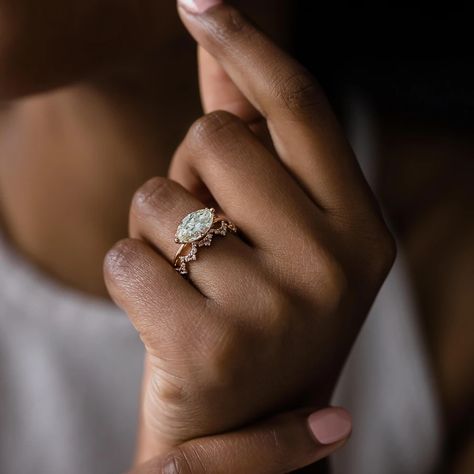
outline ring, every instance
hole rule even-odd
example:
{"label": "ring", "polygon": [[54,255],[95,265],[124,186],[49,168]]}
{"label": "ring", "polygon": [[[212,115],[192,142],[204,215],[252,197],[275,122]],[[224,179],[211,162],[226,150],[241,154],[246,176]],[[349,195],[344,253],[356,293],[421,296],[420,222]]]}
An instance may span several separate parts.
{"label": "ring", "polygon": [[175,237],[175,242],[180,245],[174,261],[174,268],[182,275],[189,274],[188,263],[196,260],[199,248],[206,246],[209,247],[212,243],[214,235],[226,236],[228,232],[237,233],[237,228],[232,222],[225,218],[216,216],[216,211],[212,208],[206,208],[190,213],[182,220],[177,229]]}

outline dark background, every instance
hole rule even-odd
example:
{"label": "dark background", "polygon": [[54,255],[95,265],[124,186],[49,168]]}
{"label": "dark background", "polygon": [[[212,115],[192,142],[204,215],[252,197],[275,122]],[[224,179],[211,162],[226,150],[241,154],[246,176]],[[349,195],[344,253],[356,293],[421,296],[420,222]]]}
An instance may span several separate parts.
{"label": "dark background", "polygon": [[446,2],[442,4],[411,2],[347,2],[341,1],[319,2],[300,0],[295,23],[296,53],[300,60],[312,70],[327,91],[336,107],[342,91],[349,87],[356,87],[373,97],[378,106],[390,109],[404,111],[408,108],[413,112],[431,120],[456,122],[456,126],[469,126],[473,125],[474,101],[474,62],[471,54],[474,41],[472,16],[466,2]]}

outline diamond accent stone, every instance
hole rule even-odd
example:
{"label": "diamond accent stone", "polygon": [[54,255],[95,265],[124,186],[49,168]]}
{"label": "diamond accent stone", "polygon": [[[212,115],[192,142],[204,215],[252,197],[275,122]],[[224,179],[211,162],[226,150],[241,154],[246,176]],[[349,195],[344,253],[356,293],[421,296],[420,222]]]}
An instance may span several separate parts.
{"label": "diamond accent stone", "polygon": [[[174,265],[177,272],[186,277],[189,273],[188,264],[197,260],[197,256],[199,248],[204,247],[210,247],[215,236],[225,236],[230,232],[237,233],[237,227],[232,222],[225,220],[215,219],[215,213],[214,209],[208,209],[212,214],[212,222],[211,226],[207,232],[195,241],[191,242],[183,242],[179,251],[175,259]],[[190,214],[184,219],[182,224],[189,218]],[[205,211],[205,209],[192,214]],[[184,251],[189,250],[187,254]],[[177,236],[176,240],[179,242]]]}
{"label": "diamond accent stone", "polygon": [[196,211],[189,214],[184,218],[178,227],[176,234],[177,243],[186,244],[198,241],[204,237],[210,230],[214,221],[214,211],[211,209],[202,209],[197,211]]}

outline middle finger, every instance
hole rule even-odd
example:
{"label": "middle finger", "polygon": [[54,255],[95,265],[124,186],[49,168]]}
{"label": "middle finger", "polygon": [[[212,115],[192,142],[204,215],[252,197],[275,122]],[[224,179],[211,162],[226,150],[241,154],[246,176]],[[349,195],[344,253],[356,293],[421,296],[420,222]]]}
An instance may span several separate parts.
{"label": "middle finger", "polygon": [[[182,0],[178,2],[181,17],[188,29],[201,46],[214,56],[237,87],[254,107],[265,117],[278,155],[309,196],[323,209],[348,212],[352,215],[355,208],[365,211],[373,207],[372,196],[352,151],[323,92],[315,80],[304,68],[272,42],[241,15],[238,10],[229,5],[223,5],[203,11],[190,5],[197,2]],[[210,3],[217,4],[223,3],[216,1]]]}
{"label": "middle finger", "polygon": [[292,238],[296,232],[300,235],[307,234],[314,224],[315,219],[320,213],[317,207],[309,198],[285,169],[281,162],[274,157],[240,119],[226,112],[219,111],[210,114],[197,121],[189,133],[175,156],[171,171],[171,176],[185,175],[201,179],[226,215],[236,223],[255,247],[266,249],[275,249],[283,240]]}

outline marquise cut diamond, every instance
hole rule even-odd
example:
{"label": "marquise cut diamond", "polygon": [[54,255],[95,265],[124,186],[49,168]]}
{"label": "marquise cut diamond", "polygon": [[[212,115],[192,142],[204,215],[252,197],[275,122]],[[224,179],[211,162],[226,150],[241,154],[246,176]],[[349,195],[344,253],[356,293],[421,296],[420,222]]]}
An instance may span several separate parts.
{"label": "marquise cut diamond", "polygon": [[189,214],[183,219],[178,228],[176,234],[176,238],[179,243],[185,244],[198,241],[206,235],[212,227],[214,219],[214,212],[210,209],[202,209]]}

